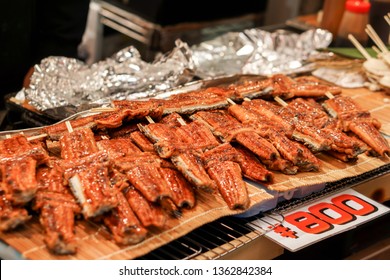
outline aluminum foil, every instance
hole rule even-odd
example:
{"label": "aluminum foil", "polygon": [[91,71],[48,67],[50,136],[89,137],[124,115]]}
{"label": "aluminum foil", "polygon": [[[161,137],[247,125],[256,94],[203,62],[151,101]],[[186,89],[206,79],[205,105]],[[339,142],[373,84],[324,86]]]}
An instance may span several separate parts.
{"label": "aluminum foil", "polygon": [[208,79],[244,74],[270,75],[276,73],[288,74],[312,70],[310,62],[317,49],[327,47],[332,39],[331,33],[325,30],[319,29],[308,30],[300,35],[281,30],[272,33],[259,29],[249,29],[242,32],[230,32],[209,41],[190,47],[184,42],[177,40],[175,48],[166,54],[157,57],[153,63],[143,61],[137,49],[131,45],[106,59],[95,63],[90,66],[79,60],[65,57],[48,57],[42,60],[40,64],[35,66],[35,70],[32,76],[29,88],[23,90],[18,95],[25,97],[34,106],[41,111],[49,112],[62,118],[90,107],[108,106],[112,100],[136,99],[154,97],[193,80],[195,75],[203,79]]}
{"label": "aluminum foil", "polygon": [[306,31],[301,34],[292,33],[285,30],[278,30],[274,32],[269,32],[259,29],[249,29],[242,32],[235,32],[227,33],[214,39],[192,47],[193,55],[196,68],[196,75],[202,78],[216,77],[225,75],[242,74],[270,75],[278,73],[289,74],[313,70],[311,62],[312,57],[318,53],[316,50],[326,48],[332,42],[332,34],[328,31],[321,29],[314,29]]}
{"label": "aluminum foil", "polygon": [[168,53],[160,56],[152,63],[148,63],[142,60],[140,54],[136,48],[130,46],[118,52],[111,57],[89,66],[81,61],[71,58],[54,56],[43,59],[40,64],[35,66],[35,70],[32,76],[29,88],[24,89],[24,94],[31,104],[42,111],[53,108],[68,106],[79,107],[84,109],[86,104],[91,107],[109,104],[111,100],[136,99],[143,97],[152,97],[158,93],[178,86],[192,80],[194,73],[194,64],[192,60],[191,52],[187,44],[178,40],[174,49]]}

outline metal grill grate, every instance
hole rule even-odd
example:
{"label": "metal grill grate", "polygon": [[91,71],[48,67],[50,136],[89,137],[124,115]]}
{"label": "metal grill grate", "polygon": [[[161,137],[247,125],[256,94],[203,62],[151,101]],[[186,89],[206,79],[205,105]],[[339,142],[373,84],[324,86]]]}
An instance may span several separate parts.
{"label": "metal grill grate", "polygon": [[157,249],[146,255],[139,258],[143,260],[158,259],[170,260],[189,259],[194,259],[195,257],[207,252],[206,259],[217,259],[233,251],[272,230],[274,226],[280,224],[283,220],[283,216],[276,214],[260,214],[247,218],[225,217],[221,218],[214,222],[205,225],[191,232],[183,237],[173,241],[168,244]]}

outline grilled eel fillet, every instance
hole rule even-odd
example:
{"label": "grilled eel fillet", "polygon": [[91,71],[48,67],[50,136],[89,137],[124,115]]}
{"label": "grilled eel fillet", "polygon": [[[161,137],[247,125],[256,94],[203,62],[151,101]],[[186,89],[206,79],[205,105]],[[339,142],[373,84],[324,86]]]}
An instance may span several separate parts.
{"label": "grilled eel fillet", "polygon": [[0,140],[0,162],[7,159],[18,157],[31,157],[36,160],[38,164],[44,164],[49,160],[49,156],[47,152],[42,145],[42,143],[38,141],[34,142],[30,142],[25,136],[21,134],[17,134],[8,139]]}
{"label": "grilled eel fillet", "polygon": [[283,128],[287,137],[302,142],[312,150],[310,151],[317,152],[331,149],[330,148],[330,140],[324,138],[317,130],[317,129],[307,125],[304,121],[296,121],[295,116],[287,113],[291,113],[286,109],[264,100],[257,99],[252,101],[241,104],[250,110],[255,113],[265,117],[274,122],[279,126]]}
{"label": "grilled eel fillet", "polygon": [[189,148],[191,149],[200,150],[204,151],[215,147],[220,144],[213,134],[203,122],[195,120],[185,125],[180,126],[176,130],[176,134],[182,139],[190,139],[190,143]]}
{"label": "grilled eel fillet", "polygon": [[241,133],[236,136],[236,141],[256,155],[269,169],[273,170],[277,170],[290,175],[297,173],[298,167],[293,165],[293,163],[289,161],[282,158],[276,148],[269,142],[256,133],[254,132],[244,132],[246,133]]}
{"label": "grilled eel fillet", "polygon": [[140,121],[137,121],[139,120],[124,124],[121,126],[117,128],[112,129],[108,129],[106,130],[109,135],[108,139],[123,138],[129,138],[132,132],[138,131],[138,128],[137,123]]}
{"label": "grilled eel fillet", "polygon": [[273,173],[266,169],[260,162],[255,155],[245,148],[240,146],[235,147],[235,149],[240,155],[238,162],[245,177],[254,181],[261,182],[273,182]]}
{"label": "grilled eel fillet", "polygon": [[159,171],[162,167],[163,160],[156,155],[151,153],[143,153],[137,155],[121,157],[114,162],[114,168],[126,174],[128,181],[138,190],[139,190],[146,199],[151,202],[156,202],[166,197],[171,197],[171,191],[167,183]]}
{"label": "grilled eel fillet", "polygon": [[196,122],[191,123],[174,129],[163,123],[154,123],[144,126],[140,125],[140,129],[154,144],[155,149],[161,158],[170,158],[176,169],[180,171],[187,180],[195,186],[208,192],[213,192],[215,188],[215,184],[209,177],[202,163],[202,150],[208,148],[213,147],[219,143],[203,124]]}
{"label": "grilled eel fillet", "polygon": [[250,150],[259,157],[262,162],[268,167],[273,170],[279,170],[287,174],[296,174],[298,168],[294,167],[291,162],[289,162],[281,158],[278,152],[274,146],[255,132],[253,128],[247,125],[244,125],[226,111],[218,110],[212,111],[202,111],[194,114],[189,118],[196,120],[203,121],[208,126],[215,136],[221,138],[223,142],[229,142],[236,141]]}
{"label": "grilled eel fillet", "polygon": [[232,142],[234,139],[241,144],[245,146],[264,160],[272,160],[277,159],[278,153],[271,143],[270,143],[255,133],[253,128],[242,124],[236,119],[225,111],[217,110],[216,111],[198,112],[191,116],[192,119],[202,121],[208,125],[215,136],[220,137],[223,142]]}
{"label": "grilled eel fillet", "polygon": [[104,224],[108,227],[116,243],[126,245],[132,244],[136,244],[140,242],[145,239],[147,234],[147,230],[143,227],[135,214],[129,204],[127,200],[122,192],[117,192],[116,199],[118,202],[117,206],[116,206],[104,215],[103,220]]}
{"label": "grilled eel fillet", "polygon": [[378,129],[374,127],[371,123],[366,122],[351,122],[348,127],[354,133],[372,149],[371,154],[375,155],[384,156],[390,156],[390,147],[388,143],[381,133],[380,133]]}
{"label": "grilled eel fillet", "polygon": [[291,93],[296,97],[313,97],[311,98],[325,97],[327,91],[334,95],[338,95],[342,93],[342,89],[340,87],[329,85],[323,83],[319,80],[313,77],[307,78],[302,77],[298,78],[295,78],[291,89]]}
{"label": "grilled eel fillet", "polygon": [[237,85],[231,85],[227,88],[235,93],[234,94],[230,94],[230,96],[226,96],[234,100],[241,100],[245,98],[251,98],[249,99],[257,98],[270,95],[273,89],[271,86],[270,80],[268,79],[263,79],[265,80],[253,81],[245,81],[241,84]]}
{"label": "grilled eel fillet", "polygon": [[98,141],[97,142],[97,146],[99,150],[107,152],[111,160],[115,160],[116,158],[123,157],[129,155],[142,153],[142,151],[134,144],[130,138],[117,138],[113,139],[106,139]]}
{"label": "grilled eel fillet", "polygon": [[75,215],[79,214],[82,210],[71,193],[68,187],[63,184],[63,172],[57,163],[53,163],[53,167],[43,167],[38,169],[37,174],[37,180],[39,188],[34,200],[33,208],[40,211],[39,220],[45,232],[45,236],[44,241],[48,249],[55,254],[72,254],[76,253],[75,225]]}
{"label": "grilled eel fillet", "polygon": [[16,205],[23,205],[27,203],[33,199],[37,190],[36,172],[37,164],[36,160],[29,156],[23,156],[19,157],[4,159],[0,162],[1,188],[5,194],[12,196],[12,203]]}
{"label": "grilled eel fillet", "polygon": [[334,119],[331,119],[327,113],[313,100],[305,100],[301,98],[297,98],[288,103],[288,108],[291,109],[297,119],[304,121],[310,124],[314,127],[318,129],[319,134],[330,141],[330,149],[335,152],[340,153],[344,153],[351,159],[368,150],[365,144],[353,137],[349,136],[333,125]]}
{"label": "grilled eel fillet", "polygon": [[312,78],[311,80],[305,79],[293,79],[283,74],[276,74],[271,77],[267,79],[263,82],[263,87],[272,89],[270,91],[273,96],[278,96],[284,99],[289,99],[295,97],[324,97],[326,92],[330,92],[335,95],[341,94],[341,88],[339,87],[327,85],[319,82],[319,80],[314,81]]}
{"label": "grilled eel fillet", "polygon": [[12,198],[10,195],[6,195],[2,189],[0,189],[0,231],[5,232],[14,229],[30,220],[31,218],[26,209],[21,207],[15,206],[12,203]]}
{"label": "grilled eel fillet", "polygon": [[230,209],[247,209],[249,205],[250,201],[248,194],[246,183],[243,181],[240,167],[237,163],[230,161],[224,161],[222,165],[220,161],[210,161],[207,166],[207,171],[211,178],[217,183],[218,189],[224,200],[227,204]]}
{"label": "grilled eel fillet", "polygon": [[225,110],[213,110],[211,111],[199,111],[189,117],[193,120],[197,120],[204,123],[211,131],[214,135],[222,140],[222,142],[232,142],[236,135],[242,132],[253,131],[253,128],[245,126],[239,122],[232,116],[228,114]]}
{"label": "grilled eel fillet", "polygon": [[207,127],[202,123],[198,121],[192,121],[194,122],[178,127],[172,127],[163,123],[154,123],[144,126],[140,125],[140,130],[154,143],[154,147],[161,158],[168,158],[175,154],[187,151],[188,150],[204,150],[212,148],[219,144],[217,140]]}
{"label": "grilled eel fillet", "polygon": [[59,141],[61,146],[61,158],[66,159],[76,159],[84,157],[92,154],[97,152],[98,148],[92,130],[88,128],[81,128],[65,134],[61,137]]}
{"label": "grilled eel fillet", "polygon": [[335,98],[329,99],[323,102],[323,106],[330,115],[341,120],[343,126],[343,130],[347,132],[350,131],[354,133],[372,149],[374,153],[381,156],[390,155],[390,146],[379,130],[381,125],[379,121],[371,117],[370,113],[361,109],[359,105],[353,101],[350,97],[336,96]]}
{"label": "grilled eel fillet", "polygon": [[195,151],[179,153],[171,157],[171,160],[177,170],[179,170],[188,181],[194,185],[197,189],[201,189],[207,192],[213,193],[216,189],[216,186],[214,181],[210,178],[203,165],[203,156],[201,152]]}
{"label": "grilled eel fillet", "polygon": [[130,139],[134,142],[136,146],[144,152],[149,152],[154,153],[155,151],[153,145],[153,144],[144,134],[139,131],[135,131],[130,134]]}
{"label": "grilled eel fillet", "polygon": [[123,190],[124,195],[129,204],[131,208],[138,218],[143,226],[147,228],[151,227],[162,228],[164,227],[167,218],[163,210],[158,205],[147,200],[145,198],[139,191],[132,186],[130,186]]}
{"label": "grilled eel fillet", "polygon": [[[103,128],[117,128],[121,126],[124,121],[129,121],[129,120],[142,118],[148,115],[156,118],[160,117],[163,112],[163,108],[157,103],[156,104],[146,105],[136,108],[136,105],[140,106],[142,101],[138,101],[131,106],[127,104],[120,106],[119,104],[117,110],[84,117],[69,121],[74,131],[81,129],[90,128],[88,129]],[[64,135],[69,133],[65,121],[57,124],[52,125],[42,128],[42,132],[47,134],[51,140],[58,140]],[[120,102],[126,102],[124,101],[117,101],[113,103],[115,105]],[[125,107],[128,105],[130,107]]]}
{"label": "grilled eel fillet", "polygon": [[159,122],[160,123],[166,125],[171,128],[176,128],[180,127],[184,124],[186,124],[186,123],[179,113],[172,113],[163,117]]}
{"label": "grilled eel fillet", "polygon": [[[273,123],[263,116],[251,112],[247,107],[240,105],[233,105],[228,108],[229,113],[231,114],[240,121],[245,124],[253,127],[258,134],[269,141],[278,151],[283,158],[291,162],[298,167],[300,171],[317,171],[320,167],[320,162],[307,147],[302,144],[292,140],[287,137],[284,132],[283,127]],[[242,103],[248,102],[246,100]]]}
{"label": "grilled eel fillet", "polygon": [[[128,181],[135,181],[130,178],[129,177],[134,169],[136,164],[139,164],[142,159],[149,158],[146,160],[150,160],[150,156],[152,157],[152,161],[156,161],[159,167],[162,161],[152,153],[144,153],[136,146],[130,138],[118,138],[114,139],[106,139],[97,142],[99,149],[106,151],[109,154],[111,162],[118,162],[117,168],[109,168],[109,174],[111,185],[120,190],[122,190],[128,187]],[[164,195],[158,198],[160,205],[167,207],[167,211],[172,211],[172,213],[176,213],[176,207],[173,202],[168,201],[170,198]],[[146,163],[140,163],[141,169],[147,172],[148,166],[143,166],[141,165]],[[144,189],[148,194],[153,195],[150,191],[147,191],[148,186],[144,183]]]}
{"label": "grilled eel fillet", "polygon": [[[320,162],[311,152],[308,148],[301,144],[288,138],[285,134],[283,127],[275,123],[271,122],[263,116],[252,112],[244,106],[240,105],[233,105],[228,108],[228,112],[244,124],[251,126],[260,136],[268,140],[278,151],[282,157],[298,167],[300,171],[315,171],[319,170]],[[247,100],[242,103],[245,104]]]}
{"label": "grilled eel fillet", "polygon": [[69,182],[72,192],[77,199],[82,208],[82,212],[85,218],[93,217],[101,214],[111,209],[117,205],[116,194],[119,191],[111,185],[108,175],[108,167],[110,164],[109,157],[107,153],[103,151],[82,158],[69,160],[62,160],[60,164],[64,171],[64,178]]}
{"label": "grilled eel fillet", "polygon": [[[47,134],[49,139],[54,140],[59,140],[61,137],[69,132],[65,122],[61,122],[56,124],[55,124],[42,128],[42,132]],[[94,116],[86,116],[88,117],[83,117],[75,120],[71,120],[69,121],[74,131],[75,130],[87,128],[88,128],[92,129],[96,127],[96,123],[94,121]]]}
{"label": "grilled eel fillet", "polygon": [[109,112],[103,113],[97,116],[94,120],[98,128],[116,128],[122,126],[123,122],[128,121],[134,119],[140,119],[148,116],[156,118],[160,118],[163,112],[163,107],[159,106],[160,105],[152,104],[156,107],[144,108],[120,108],[113,112]]}
{"label": "grilled eel fillet", "polygon": [[254,154],[237,144],[234,148],[230,143],[224,143],[204,153],[204,164],[207,166],[209,162],[218,161],[222,164],[226,161],[230,161],[238,163],[244,176],[252,180],[260,182],[271,182],[273,179],[273,174],[263,166],[260,162],[254,155]]}
{"label": "grilled eel fillet", "polygon": [[104,151],[99,152],[92,130],[88,128],[82,128],[66,134],[60,138],[61,150],[61,156],[63,160],[61,163],[64,170],[64,177],[68,181],[74,195],[77,199],[81,206],[83,215],[87,218],[95,217],[109,210],[117,205],[116,194],[117,190],[111,186],[108,168],[110,164],[109,154]]}
{"label": "grilled eel fillet", "polygon": [[344,122],[344,130],[348,130],[349,122],[361,121],[362,122],[371,123],[375,128],[380,129],[381,123],[377,119],[373,118],[369,112],[362,109],[352,98],[345,96],[336,96],[335,98],[329,99],[323,102],[322,105],[324,108],[332,117],[337,118]]}
{"label": "grilled eel fillet", "polygon": [[180,114],[190,114],[197,111],[204,110],[208,110],[222,108],[227,107],[228,104],[226,96],[224,92],[221,93],[220,89],[214,90],[212,88],[180,94],[174,95],[169,98],[165,100],[163,107],[164,107],[164,115],[176,112]]}
{"label": "grilled eel fillet", "polygon": [[278,151],[283,158],[291,162],[298,167],[300,171],[315,171],[319,170],[320,164],[319,160],[314,156],[308,148],[301,144],[288,138],[286,135],[282,126],[276,123],[271,122],[265,117],[250,110],[251,107],[248,101],[244,101],[241,105],[233,105],[228,108],[229,113],[245,124],[253,127],[259,135],[268,140]]}
{"label": "grilled eel fillet", "polygon": [[187,146],[188,140],[180,138],[176,134],[174,129],[168,127],[167,125],[159,123],[152,123],[144,126],[140,124],[139,127],[140,131],[143,132],[146,137],[152,142],[155,150],[159,155],[160,157],[164,158],[168,158],[178,149],[183,149]]}
{"label": "grilled eel fillet", "polygon": [[74,201],[73,197],[64,196],[63,194],[52,192],[54,193],[46,193],[44,199],[40,194],[39,199],[45,200],[40,208],[40,212],[39,219],[40,223],[44,229],[45,234],[44,241],[48,249],[55,254],[73,254],[77,251],[75,235],[75,209],[80,210],[79,206]]}
{"label": "grilled eel fillet", "polygon": [[194,208],[196,200],[195,199],[195,195],[192,187],[189,183],[183,176],[181,173],[174,169],[170,168],[160,168],[160,172],[167,183],[171,191],[171,198],[175,205],[180,208],[186,207],[187,208]]}

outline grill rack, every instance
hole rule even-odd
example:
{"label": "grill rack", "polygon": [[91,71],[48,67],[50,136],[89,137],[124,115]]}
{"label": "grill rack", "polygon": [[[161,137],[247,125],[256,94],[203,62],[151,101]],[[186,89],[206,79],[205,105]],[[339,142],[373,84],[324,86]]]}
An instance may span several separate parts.
{"label": "grill rack", "polygon": [[143,256],[136,259],[141,260],[177,260],[200,259],[218,259],[230,253],[244,245],[264,235],[278,225],[282,223],[284,219],[283,214],[294,209],[310,203],[323,197],[374,179],[384,175],[390,173],[390,163],[357,176],[346,178],[333,182],[327,183],[325,187],[322,191],[316,192],[302,198],[289,200],[278,203],[277,207],[267,212],[258,214],[247,218],[229,217],[223,217],[217,220],[192,231],[188,234],[161,247]]}
{"label": "grill rack", "polygon": [[[283,216],[275,213],[270,214],[260,213],[254,216],[246,218],[230,217],[223,217],[214,222],[205,225],[199,228],[194,230],[185,236],[171,242],[137,259],[140,260],[160,259],[163,260],[178,260],[193,259],[201,255],[205,259],[217,259],[237,249],[262,236],[275,227],[283,222]],[[207,252],[207,255],[203,254]]]}

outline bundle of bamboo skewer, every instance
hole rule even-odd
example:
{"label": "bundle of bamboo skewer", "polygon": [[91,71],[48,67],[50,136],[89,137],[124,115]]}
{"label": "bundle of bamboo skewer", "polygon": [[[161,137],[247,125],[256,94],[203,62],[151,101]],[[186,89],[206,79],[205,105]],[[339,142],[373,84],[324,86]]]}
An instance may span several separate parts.
{"label": "bundle of bamboo skewer", "polygon": [[[363,64],[363,69],[369,81],[383,90],[387,93],[390,93],[390,53],[389,49],[370,24],[367,24],[365,31],[369,37],[375,44],[371,47],[376,53],[376,57],[371,56],[368,52],[351,33],[348,36],[348,38],[356,48],[362,55],[366,60]],[[386,21],[390,26],[390,13],[384,16]]]}

